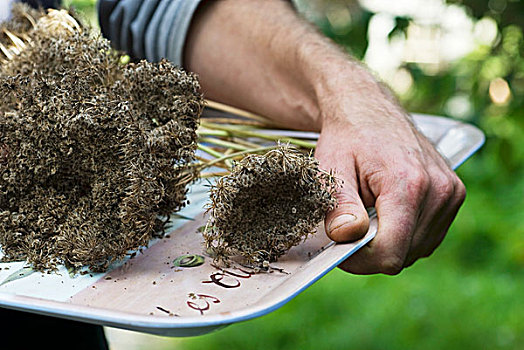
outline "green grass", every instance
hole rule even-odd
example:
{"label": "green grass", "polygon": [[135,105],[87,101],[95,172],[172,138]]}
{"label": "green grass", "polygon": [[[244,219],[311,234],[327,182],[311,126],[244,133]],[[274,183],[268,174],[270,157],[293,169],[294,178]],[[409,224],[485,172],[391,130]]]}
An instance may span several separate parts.
{"label": "green grass", "polygon": [[234,325],[211,334],[185,340],[178,344],[178,349],[302,349],[412,349],[522,349],[524,338],[524,301],[519,292],[524,290],[524,273],[510,273],[479,269],[466,270],[437,257],[417,264],[396,277],[378,276],[350,276],[338,270],[331,273],[294,300],[276,312],[258,319]]}

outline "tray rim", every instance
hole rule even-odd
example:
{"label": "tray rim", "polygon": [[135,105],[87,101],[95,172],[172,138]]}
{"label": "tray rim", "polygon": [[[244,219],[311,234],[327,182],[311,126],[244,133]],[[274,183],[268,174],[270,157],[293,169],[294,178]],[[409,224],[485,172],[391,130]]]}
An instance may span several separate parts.
{"label": "tray rim", "polygon": [[448,117],[429,114],[419,113],[411,113],[411,116],[415,119],[432,119],[445,120],[451,124],[450,128],[446,132],[441,138],[442,138],[452,129],[457,126],[466,129],[472,135],[476,136],[477,140],[471,147],[456,163],[450,164],[451,168],[455,170],[459,167],[468,159],[480,149],[484,144],[486,140],[485,135],[480,128],[471,124],[458,120]]}

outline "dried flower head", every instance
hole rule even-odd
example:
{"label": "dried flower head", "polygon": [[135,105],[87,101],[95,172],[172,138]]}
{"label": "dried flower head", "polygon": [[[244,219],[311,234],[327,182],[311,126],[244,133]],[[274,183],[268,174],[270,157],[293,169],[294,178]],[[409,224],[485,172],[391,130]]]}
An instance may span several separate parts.
{"label": "dried flower head", "polygon": [[[38,270],[53,268],[60,262],[73,267],[90,266],[92,270],[104,270],[111,262],[122,258],[131,250],[146,245],[163,224],[159,217],[180,209],[186,202],[187,185],[197,176],[192,164],[196,147],[198,121],[204,104],[197,77],[165,61],[156,64],[144,62],[122,66],[120,55],[112,50],[108,41],[90,33],[89,29],[58,10],[53,17],[42,16],[25,35],[29,38],[27,47],[0,68],[0,245],[6,261],[26,259]],[[14,21],[24,22],[22,16],[15,16]],[[8,23],[6,27],[22,26]]]}
{"label": "dried flower head", "polygon": [[334,194],[338,183],[332,175],[319,169],[317,160],[288,146],[281,146],[262,155],[249,155],[236,164],[230,174],[219,179],[211,189],[209,209],[211,213],[208,229],[204,234],[207,249],[214,255],[215,259],[227,263],[233,256],[240,255],[246,262],[259,266],[266,262],[272,262],[284,254],[291,248],[307,238],[324,218],[326,213],[336,205]]}

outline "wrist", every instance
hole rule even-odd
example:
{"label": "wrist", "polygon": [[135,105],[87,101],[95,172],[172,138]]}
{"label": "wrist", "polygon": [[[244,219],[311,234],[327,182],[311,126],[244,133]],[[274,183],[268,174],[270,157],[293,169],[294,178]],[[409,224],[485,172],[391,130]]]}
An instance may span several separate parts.
{"label": "wrist", "polygon": [[383,117],[405,120],[407,115],[389,89],[380,82],[372,73],[337,46],[326,39],[315,43],[307,43],[301,46],[299,57],[303,57],[302,62],[302,71],[313,91],[315,96],[315,102],[320,112],[318,120],[320,128],[330,125],[344,125],[350,127],[355,124],[362,125],[375,122]]}
{"label": "wrist", "polygon": [[376,125],[377,122],[390,123],[406,122],[408,116],[389,89],[379,81],[369,72],[362,67],[358,66],[343,70],[329,81],[318,84],[316,90],[320,107],[323,112],[321,117],[323,125],[328,123],[335,124],[344,124],[350,126],[357,125],[360,127],[371,124]]}

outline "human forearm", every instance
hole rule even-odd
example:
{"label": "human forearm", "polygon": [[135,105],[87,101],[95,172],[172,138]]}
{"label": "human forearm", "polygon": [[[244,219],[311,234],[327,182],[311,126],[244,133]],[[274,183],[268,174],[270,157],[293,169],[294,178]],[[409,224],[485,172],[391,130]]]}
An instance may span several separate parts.
{"label": "human forearm", "polygon": [[321,129],[322,119],[319,105],[318,96],[322,89],[323,80],[328,76],[335,78],[340,72],[324,61],[328,60],[345,70],[353,69],[362,70],[359,66],[347,59],[347,55],[298,16],[289,2],[277,0],[259,1],[210,1],[200,6],[189,32],[185,54],[185,66],[190,70],[199,73],[205,95],[209,98],[263,114],[283,124],[296,128],[317,130]]}
{"label": "human forearm", "polygon": [[[368,117],[368,111],[380,108],[399,109],[394,99],[366,69],[297,15],[289,2],[277,0],[257,1],[228,0],[224,1],[209,1],[201,6],[189,31],[184,60],[187,68],[198,73],[206,96],[238,107],[261,113],[288,126],[305,129],[320,130],[324,119],[336,119],[345,123]],[[339,113],[326,115],[330,102],[339,110],[341,100],[355,113],[343,116]]]}

